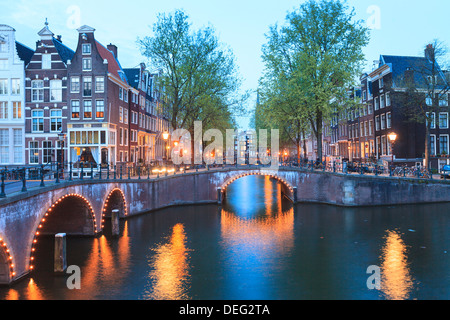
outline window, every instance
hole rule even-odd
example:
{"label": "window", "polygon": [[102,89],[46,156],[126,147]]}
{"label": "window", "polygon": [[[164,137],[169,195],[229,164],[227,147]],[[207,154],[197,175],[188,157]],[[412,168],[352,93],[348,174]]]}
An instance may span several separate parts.
{"label": "window", "polygon": [[386,127],[386,114],[382,114],[381,117],[381,130],[384,130]]}
{"label": "window", "polygon": [[448,127],[448,113],[440,113],[439,116],[439,128],[443,129],[447,129]]}
{"label": "window", "polygon": [[384,136],[381,136],[381,153],[382,155],[386,155],[387,154],[386,145],[387,147],[386,141],[387,143],[386,136],[382,135]]}
{"label": "window", "polygon": [[100,119],[104,118],[104,100],[96,100],[96,118]]}
{"label": "window", "polygon": [[5,164],[9,163],[9,129],[0,129],[0,163]]}
{"label": "window", "polygon": [[11,79],[11,94],[16,95],[20,95],[21,91],[20,84],[20,79]]}
{"label": "window", "polygon": [[127,102],[128,102],[128,91],[124,89],[123,92],[124,101]]}
{"label": "window", "polygon": [[123,128],[120,128],[119,131],[119,144],[122,145],[123,145]]}
{"label": "window", "polygon": [[440,150],[440,154],[447,154],[448,156],[448,135],[440,135],[439,140]]}
{"label": "window", "polygon": [[436,125],[435,113],[431,113],[431,115],[427,111],[426,116],[427,116],[426,125],[428,125],[428,121],[431,121],[430,128],[434,129]]}
{"label": "window", "polygon": [[32,113],[32,131],[35,132],[43,132],[44,130],[44,111],[42,110],[33,110]]}
{"label": "window", "polygon": [[120,86],[119,88],[119,99],[122,100],[123,100],[123,90]]}
{"label": "window", "polygon": [[0,100],[0,119],[8,119],[8,102],[1,102]]}
{"label": "window", "polygon": [[377,116],[375,118],[375,130],[378,131],[380,130],[380,118],[381,117]]}
{"label": "window", "polygon": [[74,119],[79,119],[80,117],[80,104],[79,100],[72,100],[71,103],[71,118]]}
{"label": "window", "polygon": [[92,117],[92,101],[90,100],[84,100],[84,106],[83,104],[84,110],[83,118],[86,119],[91,119]]}
{"label": "window", "polygon": [[380,89],[383,88],[384,84],[384,80],[385,79],[381,78],[379,80],[379,87]]}
{"label": "window", "polygon": [[14,163],[19,164],[19,163],[23,163],[23,147],[22,140],[23,134],[21,129],[13,129],[14,149]]}
{"label": "window", "polygon": [[50,131],[55,132],[60,132],[62,128],[62,110],[51,110],[50,113]]}
{"label": "window", "polygon": [[4,35],[3,34],[0,38],[0,52],[7,52],[8,50],[8,37]]}
{"label": "window", "polygon": [[430,149],[431,155],[436,155],[436,136],[434,135],[430,135]]}
{"label": "window", "polygon": [[387,107],[391,106],[391,101],[390,94],[388,91],[385,95],[386,99],[386,105]]}
{"label": "window", "polygon": [[87,54],[85,55],[91,54],[91,44],[82,44],[82,54]]}
{"label": "window", "polygon": [[426,96],[426,101],[425,101],[427,106],[432,106],[433,102],[431,97],[428,93]]}
{"label": "window", "polygon": [[95,77],[95,92],[104,92],[104,77]]}
{"label": "window", "polygon": [[387,113],[386,114],[386,128],[389,128],[387,129],[391,128],[391,113],[389,112]]}
{"label": "window", "polygon": [[82,61],[82,70],[85,71],[91,71],[92,69],[92,62],[91,58],[83,58]]}
{"label": "window", "polygon": [[32,164],[38,164],[39,162],[39,148],[38,150],[39,145],[38,141],[30,141],[29,144],[29,163]]}
{"label": "window", "polygon": [[125,124],[128,124],[128,109],[125,109],[124,107],[123,115],[123,119]]}
{"label": "window", "polygon": [[380,98],[380,109],[384,108],[385,106],[385,95],[381,95]]}
{"label": "window", "polygon": [[373,133],[373,121],[371,120],[369,120],[369,135],[372,135]]}
{"label": "window", "polygon": [[123,136],[124,141],[123,141],[125,146],[129,145],[128,144],[128,129],[125,128],[124,131],[124,138]]}
{"label": "window", "polygon": [[13,102],[12,101],[13,111],[13,119],[21,119],[22,117],[22,111],[21,102],[17,101]]}
{"label": "window", "polygon": [[53,102],[57,102],[62,101],[62,80],[50,80],[50,101]]}
{"label": "window", "polygon": [[46,140],[48,141],[43,141],[43,162],[44,164],[52,162],[52,141],[50,141]]}
{"label": "window", "polygon": [[122,124],[123,120],[123,108],[121,107],[119,107],[119,122],[121,122]]}
{"label": "window", "polygon": [[33,80],[31,83],[31,90],[32,102],[43,102],[44,100],[44,88],[43,90],[44,85],[44,81],[42,80]]}
{"label": "window", "polygon": [[443,94],[439,96],[439,106],[448,106],[448,94]]}
{"label": "window", "polygon": [[379,97],[376,97],[375,100],[375,110],[379,110]]}
{"label": "window", "polygon": [[0,79],[0,95],[7,95],[8,93],[8,79]]}
{"label": "window", "polygon": [[73,93],[79,93],[80,87],[80,78],[78,77],[71,77],[70,86],[72,94]]}
{"label": "window", "polygon": [[92,96],[92,77],[83,77],[83,96],[88,97]]}
{"label": "window", "polygon": [[40,68],[45,69],[51,69],[51,54],[42,54],[42,67]]}

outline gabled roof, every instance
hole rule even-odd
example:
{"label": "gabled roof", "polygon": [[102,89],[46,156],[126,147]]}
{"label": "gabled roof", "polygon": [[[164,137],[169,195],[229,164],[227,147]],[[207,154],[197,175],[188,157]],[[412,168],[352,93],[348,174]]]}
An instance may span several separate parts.
{"label": "gabled roof", "polygon": [[52,38],[53,43],[58,52],[60,56],[62,61],[67,64],[67,60],[71,60],[73,57],[75,53],[74,51],[63,44],[62,42],[55,38]]}
{"label": "gabled roof", "polygon": [[129,85],[131,85],[133,88],[138,89],[139,85],[139,82],[140,68],[127,68],[123,69],[127,77]]}
{"label": "gabled roof", "polygon": [[[424,78],[427,74],[431,75],[432,63],[428,58],[423,57],[407,56],[380,55],[380,67],[383,65],[389,65],[392,72],[393,77],[394,85],[398,82],[404,80],[405,71],[410,70],[414,71],[414,81],[416,85],[426,87],[427,84]],[[445,77],[444,77],[439,65],[436,64],[437,69],[437,73],[441,75],[441,80],[445,81]]]}
{"label": "gabled roof", "polygon": [[16,42],[16,50],[19,57],[25,64],[26,66],[30,61],[34,54],[34,50],[33,50],[17,41]]}
{"label": "gabled roof", "polygon": [[115,57],[113,53],[100,43],[101,42],[96,41],[96,44],[98,51],[102,58],[107,60],[108,62],[108,72],[120,79],[125,83],[128,84],[128,79],[119,62]]}

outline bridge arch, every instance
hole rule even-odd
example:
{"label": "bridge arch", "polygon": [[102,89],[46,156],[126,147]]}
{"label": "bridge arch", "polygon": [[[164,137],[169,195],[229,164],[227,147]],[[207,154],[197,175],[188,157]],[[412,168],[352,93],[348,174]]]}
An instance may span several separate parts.
{"label": "bridge arch", "polygon": [[120,217],[125,217],[128,215],[126,198],[124,193],[120,188],[116,187],[111,190],[105,200],[103,205],[102,212],[102,219],[106,217],[110,217],[111,215],[111,211],[115,209],[119,210]]}
{"label": "bridge arch", "polygon": [[71,235],[94,235],[101,231],[97,227],[95,214],[91,204],[84,196],[74,193],[70,193],[61,197],[52,204],[39,218],[38,223],[33,230],[36,230],[32,236],[30,252],[29,270],[32,271],[34,268],[34,257],[39,236],[47,234],[54,234],[62,232]]}
{"label": "bridge arch", "polygon": [[292,201],[295,199],[294,194],[295,190],[291,183],[290,183],[285,179],[277,174],[266,172],[256,171],[258,172],[242,172],[235,175],[229,178],[220,186],[222,195],[222,199],[224,200],[226,196],[226,191],[229,185],[238,179],[247,176],[255,175],[262,176],[268,176],[277,180],[281,183],[282,187],[282,194]]}
{"label": "bridge arch", "polygon": [[7,242],[6,243],[4,239],[0,234],[0,285],[3,284],[9,284],[14,277],[15,277],[16,273],[14,269],[14,260],[10,250],[8,247]]}

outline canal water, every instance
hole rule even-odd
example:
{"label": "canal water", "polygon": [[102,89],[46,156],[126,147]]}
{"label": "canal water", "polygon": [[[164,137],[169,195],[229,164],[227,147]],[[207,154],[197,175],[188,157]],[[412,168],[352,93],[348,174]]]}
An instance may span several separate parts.
{"label": "canal water", "polygon": [[121,222],[121,236],[113,239],[108,232],[96,238],[69,238],[67,244],[67,265],[77,265],[81,270],[80,289],[68,289],[69,275],[53,275],[53,239],[41,239],[37,248],[35,270],[32,275],[9,287],[0,288],[0,299],[175,299],[260,300],[337,299],[341,300],[420,299],[450,299],[450,204],[355,208],[344,208],[318,204],[301,204],[294,206],[281,196],[281,184],[269,177],[249,176],[237,180],[227,188],[227,204],[222,207],[212,205],[173,207],[132,218]]}

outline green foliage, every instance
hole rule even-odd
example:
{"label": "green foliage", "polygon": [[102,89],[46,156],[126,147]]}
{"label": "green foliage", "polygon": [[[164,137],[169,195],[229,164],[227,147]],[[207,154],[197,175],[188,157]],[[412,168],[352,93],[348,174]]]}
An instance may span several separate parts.
{"label": "green foliage", "polygon": [[163,91],[164,99],[163,103],[171,125],[173,129],[182,128],[192,130],[194,121],[200,120],[209,123],[209,125],[226,126],[235,124],[233,115],[241,109],[246,96],[238,94],[241,82],[238,76],[234,57],[230,50],[224,48],[219,42],[212,27],[206,27],[199,30],[193,31],[188,21],[189,17],[182,11],[178,10],[171,14],[159,14],[153,29],[154,35],[138,41],[143,55],[147,57],[154,68],[161,71],[161,75],[158,79],[158,84]]}
{"label": "green foliage", "polygon": [[263,48],[263,60],[265,64],[265,73],[260,82],[261,101],[264,106],[261,110],[272,126],[279,126],[291,136],[295,133],[298,139],[304,133],[312,132],[318,141],[318,156],[322,157],[321,151],[322,141],[322,129],[323,123],[330,119],[333,113],[343,106],[354,106],[354,101],[349,98],[348,89],[355,85],[355,81],[360,73],[364,56],[362,50],[369,40],[368,29],[358,21],[353,23],[354,11],[347,13],[348,8],[340,1],[334,0],[315,1],[309,0],[300,6],[298,10],[287,14],[286,25],[280,28],[276,25],[271,27],[267,36],[268,42]]}

